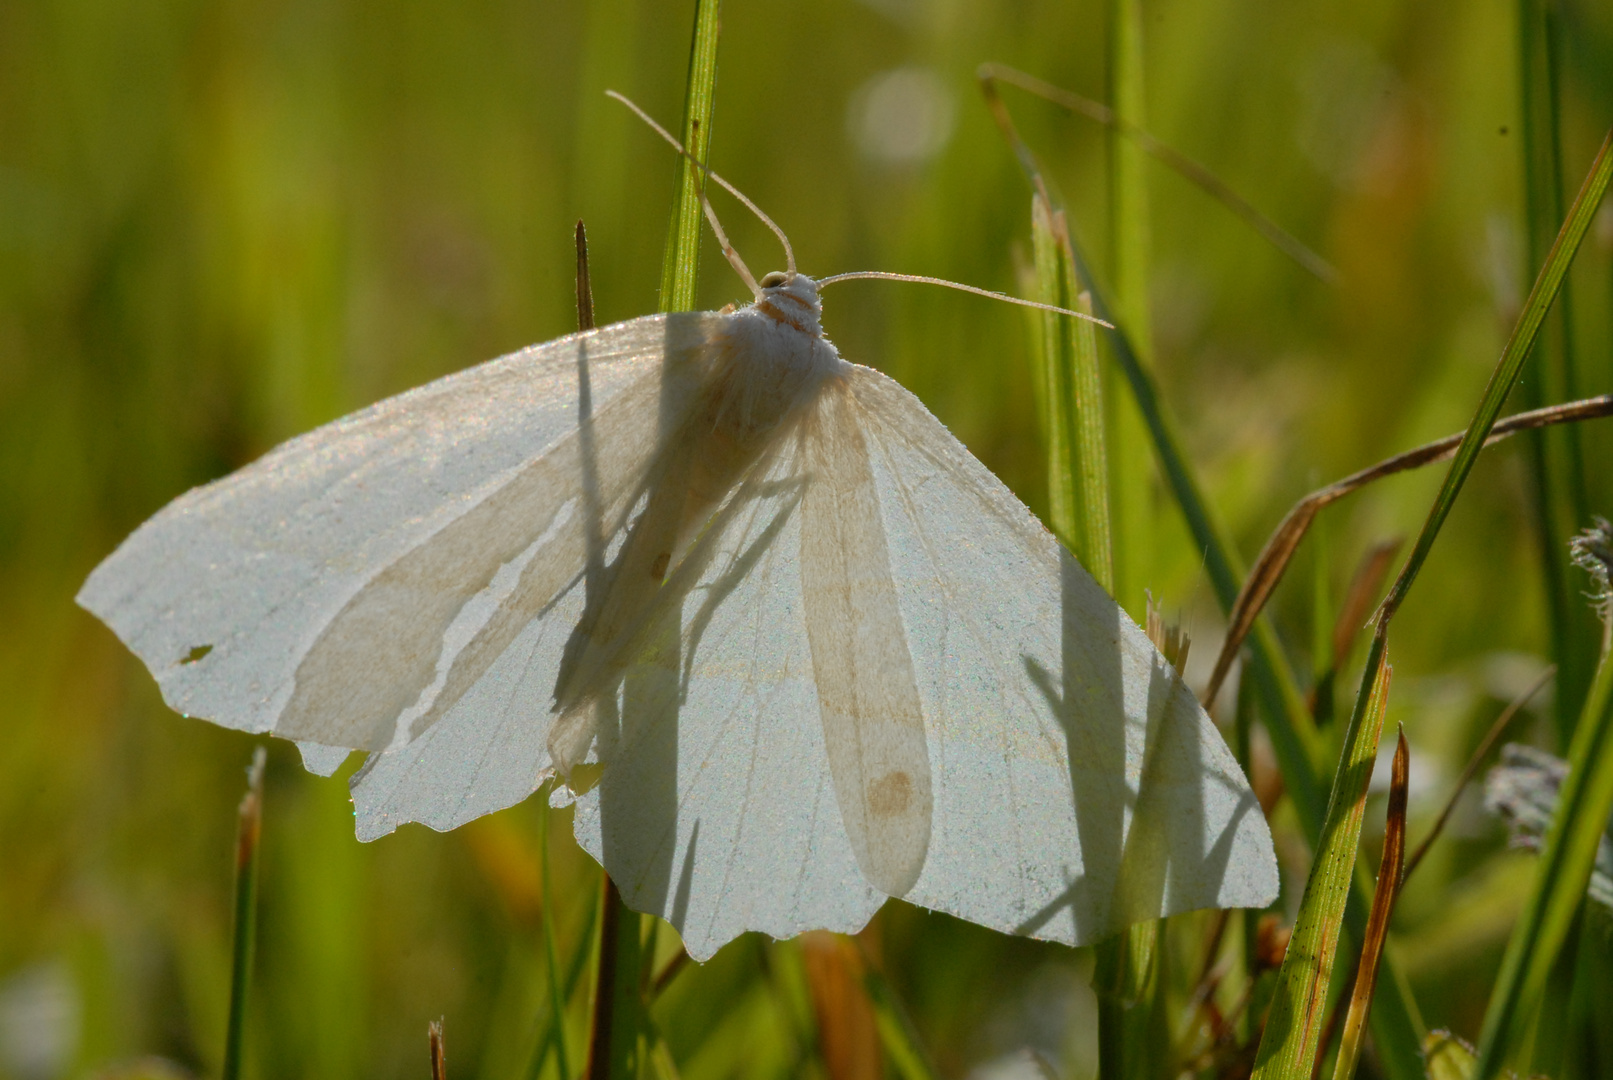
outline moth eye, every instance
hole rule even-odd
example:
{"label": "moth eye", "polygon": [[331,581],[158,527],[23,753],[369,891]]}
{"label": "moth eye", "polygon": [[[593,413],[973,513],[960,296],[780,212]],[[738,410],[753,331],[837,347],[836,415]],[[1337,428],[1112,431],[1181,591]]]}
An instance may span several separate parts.
{"label": "moth eye", "polygon": [[759,283],[761,287],[765,289],[778,287],[784,285],[788,279],[788,275],[782,272],[774,271],[765,275]]}

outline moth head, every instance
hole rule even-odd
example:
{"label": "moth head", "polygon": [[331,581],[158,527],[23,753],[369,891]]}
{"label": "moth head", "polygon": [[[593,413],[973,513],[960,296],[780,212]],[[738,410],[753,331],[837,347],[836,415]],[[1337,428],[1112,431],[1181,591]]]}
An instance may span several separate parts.
{"label": "moth head", "polygon": [[773,271],[763,276],[758,283],[757,309],[767,316],[813,334],[818,334],[821,311],[818,284],[814,279],[797,272]]}

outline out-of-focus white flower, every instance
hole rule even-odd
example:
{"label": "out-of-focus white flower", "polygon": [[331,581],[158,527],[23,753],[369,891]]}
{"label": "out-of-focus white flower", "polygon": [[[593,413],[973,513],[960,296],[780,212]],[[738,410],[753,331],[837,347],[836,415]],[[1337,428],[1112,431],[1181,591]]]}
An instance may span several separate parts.
{"label": "out-of-focus white flower", "polygon": [[44,1080],[64,1074],[72,1062],[77,1049],[81,1016],[81,1003],[70,972],[59,960],[39,964],[14,973],[0,982],[0,1068],[22,1080]]}
{"label": "out-of-focus white flower", "polygon": [[909,66],[887,71],[870,78],[852,95],[848,117],[850,137],[866,158],[884,165],[904,165],[920,163],[942,150],[951,135],[956,107],[952,91],[937,72],[927,67]]}

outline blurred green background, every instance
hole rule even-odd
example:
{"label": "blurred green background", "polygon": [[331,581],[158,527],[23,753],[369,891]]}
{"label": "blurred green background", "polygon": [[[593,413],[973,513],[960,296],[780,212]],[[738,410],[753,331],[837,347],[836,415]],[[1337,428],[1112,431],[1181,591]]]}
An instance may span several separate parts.
{"label": "blurred green background", "polygon": [[[677,162],[603,90],[621,89],[670,124],[680,116],[693,4],[684,0],[377,2],[324,0],[14,0],[0,8],[0,1077],[94,1075],[155,1054],[196,1075],[218,1072],[227,999],[233,811],[254,740],[167,712],[145,670],[71,598],[86,574],[129,530],[183,490],[228,472],[289,436],[424,380],[574,329],[572,223],[587,220],[600,322],[653,312]],[[1532,275],[1526,239],[1515,4],[1149,0],[1143,4],[1149,129],[1208,168],[1338,267],[1335,285],[1314,280],[1196,188],[1154,164],[1147,171],[1152,359],[1202,477],[1247,560],[1293,500],[1319,483],[1466,424]],[[903,270],[1025,293],[1030,192],[975,91],[975,65],[993,59],[1097,98],[1106,92],[1102,3],[891,0],[761,3],[725,4],[712,164],[780,221],[807,272]],[[247,1051],[253,1077],[425,1076],[425,1022],[445,1015],[454,1076],[522,1077],[545,1016],[536,802],[441,836],[414,825],[369,846],[355,843],[344,783],[305,775],[288,743],[271,745],[259,952]],[[1529,474],[1520,443],[1483,459],[1397,627],[1392,720],[1404,720],[1413,747],[1412,842],[1416,842],[1494,713],[1541,671],[1549,646]],[[1033,1046],[1078,1080],[1094,1068],[1093,1007],[1084,952],[1016,940],[891,903],[866,937],[943,1076],[963,1076]],[[1047,505],[1025,313],[940,289],[865,281],[830,291],[825,325],[846,358],[881,368],[908,386],[1038,512]],[[1531,867],[1471,794],[1401,904],[1391,940],[1428,1021],[1472,1037]],[[793,947],[747,937],[675,982],[656,1012],[683,1077],[821,1073]],[[1273,606],[1297,670],[1319,667],[1312,645],[1364,549],[1418,528],[1440,473],[1438,468],[1384,483],[1327,512]],[[1139,616],[1146,587],[1195,637],[1193,678],[1212,661],[1222,624],[1177,514],[1135,440],[1111,448],[1123,478],[1121,600]],[[1010,108],[1058,184],[1101,275],[1111,266],[1105,132],[1009,89]],[[1570,196],[1613,113],[1613,8],[1564,0],[1561,146]],[[1580,395],[1613,390],[1613,214],[1605,209],[1571,276]],[[551,827],[553,913],[563,962],[577,946],[599,879],[557,812]],[[1583,430],[1590,509],[1613,516],[1613,422]],[[758,275],[782,260],[766,231],[726,200],[718,211]],[[1275,815],[1292,912],[1308,859],[1290,815]],[[710,244],[701,293],[709,307],[745,297]],[[1561,753],[1548,698],[1515,734]],[[571,1058],[581,1058],[585,993],[572,1009]],[[1189,968],[1202,921],[1179,920]]]}

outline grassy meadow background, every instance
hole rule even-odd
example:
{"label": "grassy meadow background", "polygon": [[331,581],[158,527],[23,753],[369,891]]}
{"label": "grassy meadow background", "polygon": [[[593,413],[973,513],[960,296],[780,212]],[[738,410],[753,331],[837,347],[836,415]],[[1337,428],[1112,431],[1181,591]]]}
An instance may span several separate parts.
{"label": "grassy meadow background", "polygon": [[[677,163],[604,89],[621,89],[670,125],[681,115],[693,6],[690,0],[393,2],[342,0],[18,0],[0,6],[0,1077],[31,1080],[137,1069],[217,1074],[228,1003],[233,817],[254,739],[169,713],[144,668],[71,599],[86,574],[131,529],[183,490],[233,470],[288,436],[440,375],[574,329],[572,224],[587,221],[600,322],[654,312]],[[1175,173],[1146,167],[1149,356],[1213,502],[1247,562],[1291,503],[1314,486],[1467,424],[1532,276],[1521,137],[1517,4],[1144,0],[1147,128],[1204,165],[1337,267],[1336,282],[1319,282]],[[728,1],[724,8],[711,164],[768,210],[791,236],[803,271],[903,270],[1025,294],[1031,265],[1029,189],[975,89],[975,66],[995,60],[1096,98],[1106,97],[1106,4],[943,0]],[[598,869],[534,800],[443,836],[413,825],[370,845],[355,842],[344,782],[305,774],[290,743],[270,743],[258,956],[247,1039],[249,1077],[426,1076],[425,1023],[445,1016],[452,1076],[525,1078],[547,1014],[539,830],[550,829],[552,915],[562,967],[576,954],[598,893]],[[1417,844],[1491,719],[1549,662],[1551,639],[1532,477],[1521,439],[1485,453],[1396,628],[1391,719],[1412,743],[1411,842]],[[941,1076],[985,1075],[1028,1046],[1078,1080],[1096,1067],[1090,954],[997,934],[891,902],[863,937]],[[1032,323],[1021,310],[925,286],[859,281],[826,295],[826,330],[847,357],[904,382],[1039,513],[1048,503],[1031,363]],[[1473,1038],[1533,866],[1470,792],[1400,903],[1389,941],[1427,1023]],[[683,1078],[823,1074],[799,946],[750,936],[673,981],[654,1014]],[[1115,408],[1120,599],[1139,618],[1146,588],[1194,637],[1190,679],[1207,675],[1223,625],[1196,551],[1123,406]],[[1371,544],[1416,533],[1443,472],[1439,467],[1383,482],[1325,512],[1271,608],[1291,663],[1308,686],[1350,573]],[[1058,185],[1100,277],[1114,272],[1108,135],[1010,88],[1013,115]],[[1560,146],[1569,199],[1613,115],[1613,7],[1561,0]],[[1605,207],[1571,274],[1575,397],[1613,390],[1613,211]],[[1584,426],[1585,510],[1613,517],[1613,421]],[[727,228],[758,275],[782,261],[770,236],[730,201],[717,201]],[[1173,919],[1170,994],[1190,990],[1207,916]],[[1291,916],[1309,861],[1291,810],[1273,813]],[[1512,735],[1562,755],[1566,744],[1548,691]],[[708,240],[702,306],[745,298]],[[1606,912],[1588,918],[1578,944],[1613,973]],[[587,976],[568,1014],[571,1070],[584,1056]],[[1375,867],[1383,810],[1369,807],[1364,855]],[[1588,653],[1598,628],[1584,607],[1573,618]],[[1360,655],[1337,684],[1346,711]]]}

